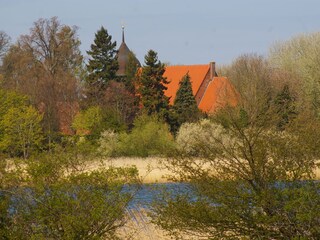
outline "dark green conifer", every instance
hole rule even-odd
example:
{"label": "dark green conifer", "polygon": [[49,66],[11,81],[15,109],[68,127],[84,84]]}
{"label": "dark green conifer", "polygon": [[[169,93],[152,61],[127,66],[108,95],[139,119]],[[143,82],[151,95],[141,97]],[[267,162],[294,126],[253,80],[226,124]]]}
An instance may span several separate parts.
{"label": "dark green conifer", "polygon": [[94,101],[99,101],[99,97],[103,96],[103,91],[106,87],[108,82],[116,78],[116,73],[119,67],[116,55],[117,54],[116,45],[116,41],[112,42],[112,36],[108,34],[107,30],[103,26],[95,35],[94,44],[91,45],[91,50],[87,52],[90,57],[89,61],[87,65],[88,75],[86,79],[87,87],[87,94],[89,98]]}
{"label": "dark green conifer", "polygon": [[187,73],[181,80],[179,84],[180,85],[175,97],[174,104],[174,110],[177,116],[178,120],[178,124],[180,125],[185,122],[193,122],[199,119],[200,115],[200,112],[197,106],[197,104],[194,96],[192,90],[192,86],[189,74]]}
{"label": "dark green conifer", "polygon": [[290,122],[296,117],[297,113],[297,111],[295,105],[295,99],[290,92],[289,86],[286,83],[283,88],[277,95],[274,101],[276,111],[278,119],[278,121],[277,126],[279,130],[284,130],[286,125]]}
{"label": "dark green conifer", "polygon": [[164,85],[169,83],[167,79],[163,75],[165,71],[165,65],[159,61],[156,52],[150,49],[145,57],[145,66],[143,66],[140,78],[139,87],[139,91],[141,99],[141,102],[144,108],[145,112],[149,115],[155,114],[159,114],[166,119],[168,113],[169,105],[169,97],[165,96],[164,91],[168,88]]}

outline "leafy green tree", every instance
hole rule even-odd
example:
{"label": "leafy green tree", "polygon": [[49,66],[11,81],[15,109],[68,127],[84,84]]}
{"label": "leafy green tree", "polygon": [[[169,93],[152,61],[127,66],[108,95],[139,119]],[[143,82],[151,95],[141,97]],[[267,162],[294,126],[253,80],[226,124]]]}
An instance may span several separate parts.
{"label": "leafy green tree", "polygon": [[3,89],[0,89],[0,103],[1,101],[0,110],[0,121],[1,121],[10,108],[16,108],[24,106],[26,106],[28,102],[28,98],[25,96],[12,91],[8,91]]}
{"label": "leafy green tree", "polygon": [[[58,147],[50,152],[34,157],[23,163],[25,172],[15,175],[9,171],[4,171],[0,181],[6,177],[6,183],[1,185],[0,206],[5,210],[0,219],[0,235],[2,239],[118,239],[117,230],[126,222],[125,211],[132,198],[134,192],[139,185],[137,171],[134,167],[122,168],[111,168],[87,172],[81,171],[86,163],[83,157],[77,157],[69,147],[64,148]],[[125,186],[133,192],[124,190]],[[17,164],[17,174],[20,168]]]}
{"label": "leafy green tree", "polygon": [[77,134],[81,135],[85,135],[91,133],[96,132],[95,128],[100,128],[97,126],[101,125],[102,120],[103,120],[101,108],[97,106],[93,107],[90,107],[84,111],[80,112],[76,115],[72,124],[73,129],[75,129]]}
{"label": "leafy green tree", "polygon": [[150,49],[145,57],[145,66],[142,67],[141,75],[139,81],[139,91],[141,99],[141,102],[145,111],[148,115],[159,114],[165,117],[169,108],[169,97],[165,96],[164,91],[168,88],[164,85],[169,83],[163,75],[165,71],[165,66],[158,60],[157,53]]}
{"label": "leafy green tree", "polygon": [[78,82],[82,72],[82,68],[83,58],[79,49],[80,41],[77,35],[77,28],[61,24],[57,18],[55,17],[49,19],[39,19],[33,25],[28,34],[19,37],[16,44],[12,45],[3,60],[3,82],[2,86],[6,89],[14,90],[28,96],[31,100],[33,105],[44,113],[42,124],[47,137],[49,148],[53,139],[61,129],[61,125],[62,119],[68,118],[73,111],[64,111],[65,116],[62,116],[61,108],[68,106],[76,106],[79,94]]}
{"label": "leafy green tree", "polygon": [[163,122],[156,116],[142,115],[135,119],[134,127],[130,133],[123,133],[118,136],[118,142],[114,151],[114,155],[127,156],[136,156],[140,157],[157,156],[164,156],[171,152],[174,148],[174,143],[173,138],[171,134],[167,125]]}
{"label": "leafy green tree", "polygon": [[[9,109],[15,108],[26,107],[28,102],[28,98],[27,97],[12,91],[6,91],[2,89],[0,89],[0,103],[1,101],[0,108],[0,122],[2,122],[2,121],[7,113],[8,113]],[[1,143],[4,136],[4,131],[3,127],[5,126],[0,126],[0,141]],[[2,147],[1,151],[7,150]]]}
{"label": "leafy green tree", "polygon": [[[240,104],[236,108],[226,107],[217,112],[210,122],[190,123],[183,125],[177,135],[178,147],[175,157],[164,163],[169,169],[175,173],[174,179],[188,183],[187,191],[180,194],[166,195],[155,203],[152,213],[154,221],[172,234],[178,236],[182,234],[212,239],[318,239],[320,232],[320,212],[316,206],[320,200],[318,193],[320,188],[319,182],[314,181],[314,171],[316,167],[316,160],[320,158],[319,121],[305,112],[290,118],[283,131],[278,128],[279,119],[292,106],[287,97],[279,97],[274,92],[268,65],[262,58],[244,56],[238,59],[230,70],[241,97]],[[275,106],[275,102],[279,103],[282,109]],[[238,75],[240,80],[233,77]]]}
{"label": "leafy green tree", "polygon": [[100,135],[100,133],[104,130],[110,129],[118,131],[125,130],[126,128],[125,124],[119,118],[118,113],[111,109],[103,109],[99,106],[92,106],[76,115],[72,124],[73,129],[75,129],[78,135],[88,136],[93,139],[97,139]]}
{"label": "leafy green tree", "polygon": [[87,65],[88,75],[86,79],[86,83],[88,92],[88,97],[98,103],[99,99],[106,87],[106,84],[111,80],[115,80],[117,71],[119,67],[118,62],[116,56],[117,52],[116,47],[116,42],[112,42],[112,36],[108,34],[107,30],[102,26],[95,35],[94,43],[91,46],[91,50],[87,52],[90,57],[89,61]]}
{"label": "leafy green tree", "polygon": [[[316,166],[316,161],[319,157],[319,151],[314,151],[319,145],[319,140],[315,140],[315,136],[319,135],[318,122],[309,123],[313,127],[299,124],[292,128],[286,128],[286,132],[278,131],[251,124],[243,127],[239,110],[232,112],[228,111],[227,116],[230,124],[225,127],[221,124],[227,117],[217,118],[211,127],[201,128],[201,132],[189,133],[187,137],[193,139],[186,149],[202,157],[197,159],[182,151],[173,159],[166,163],[170,170],[176,173],[176,180],[189,183],[188,191],[180,194],[169,195],[156,201],[153,211],[154,221],[172,234],[184,234],[198,236],[209,239],[318,239],[320,232],[320,212],[317,205],[320,201],[318,193],[320,189],[319,182],[314,181],[313,172]],[[301,122],[305,124],[305,119]]]}
{"label": "leafy green tree", "polygon": [[12,155],[16,156],[22,154],[24,158],[27,158],[33,150],[37,149],[41,146],[43,138],[41,123],[43,116],[37,112],[35,108],[31,106],[22,106],[14,108],[10,108],[3,118],[0,123],[1,127],[0,129],[3,131],[3,136],[0,142],[0,147],[3,151],[8,152]]}
{"label": "leafy green tree", "polygon": [[319,70],[320,57],[318,53],[320,50],[320,32],[313,32],[315,33],[301,34],[296,36],[286,41],[277,43],[272,46],[270,50],[270,55],[269,59],[273,66],[289,73],[301,79],[299,83],[299,91],[303,93],[304,97],[304,110],[311,109],[316,116],[320,117],[320,68]]}
{"label": "leafy green tree", "polygon": [[200,112],[197,106],[197,104],[194,96],[192,91],[192,87],[189,74],[186,74],[181,80],[179,84],[180,85],[175,97],[173,106],[174,110],[178,115],[178,121],[179,125],[183,124],[185,122],[193,122],[199,119],[200,115]]}

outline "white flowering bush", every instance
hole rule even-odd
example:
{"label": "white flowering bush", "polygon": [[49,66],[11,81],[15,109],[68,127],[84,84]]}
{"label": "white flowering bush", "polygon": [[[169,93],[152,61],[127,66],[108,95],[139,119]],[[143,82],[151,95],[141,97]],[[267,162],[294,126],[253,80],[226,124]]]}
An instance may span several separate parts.
{"label": "white flowering bush", "polygon": [[119,142],[119,134],[115,133],[113,130],[109,130],[109,129],[101,133],[101,135],[99,141],[99,146],[98,150],[101,155],[106,156],[113,156],[116,152],[117,147]]}
{"label": "white flowering bush", "polygon": [[197,123],[186,123],[181,126],[177,134],[176,141],[178,149],[190,155],[195,156],[201,156],[203,152],[207,150],[208,148],[213,147],[217,144],[217,142],[221,141],[225,142],[227,140],[225,130],[221,125],[214,123],[207,119],[204,119]]}

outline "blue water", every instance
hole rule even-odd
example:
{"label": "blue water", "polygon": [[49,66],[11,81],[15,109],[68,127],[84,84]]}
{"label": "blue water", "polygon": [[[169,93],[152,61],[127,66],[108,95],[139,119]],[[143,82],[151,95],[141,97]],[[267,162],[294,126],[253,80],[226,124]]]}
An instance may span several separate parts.
{"label": "blue water", "polygon": [[[190,193],[191,196],[192,194],[192,190],[189,184],[183,183],[158,183],[154,184],[144,184],[136,191],[128,190],[133,193],[134,196],[132,200],[129,205],[129,208],[134,208],[139,207],[148,208],[153,201],[159,201],[165,192],[166,192],[167,195],[169,193],[171,197],[177,196],[177,195],[181,194]],[[127,191],[128,189],[124,190]]]}
{"label": "blue water", "polygon": [[[180,194],[184,194],[188,193],[192,194],[192,190],[190,185],[186,183],[158,183],[154,184],[130,185],[124,186],[123,193],[128,193],[133,196],[133,197],[128,206],[128,208],[147,208],[155,201],[161,201],[164,195],[163,194],[165,193],[167,197],[174,197]],[[8,208],[10,213],[14,213],[16,209],[15,208],[16,204],[21,200],[18,194],[17,196],[11,196],[11,201],[12,205]],[[28,195],[32,196],[32,190],[29,188],[25,188],[19,193],[22,194],[25,190]],[[28,199],[32,205],[37,203],[31,198]],[[0,198],[3,194],[0,189]],[[50,190],[47,190],[47,194],[50,194]]]}

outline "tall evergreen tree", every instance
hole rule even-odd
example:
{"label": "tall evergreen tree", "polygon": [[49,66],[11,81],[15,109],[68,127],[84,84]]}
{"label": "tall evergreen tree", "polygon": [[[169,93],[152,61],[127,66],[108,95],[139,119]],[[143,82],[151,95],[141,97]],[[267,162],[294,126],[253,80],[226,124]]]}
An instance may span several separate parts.
{"label": "tall evergreen tree", "polygon": [[156,52],[150,49],[145,57],[145,66],[143,66],[142,71],[140,78],[140,82],[139,91],[141,97],[141,101],[144,108],[147,114],[151,115],[155,113],[160,115],[166,118],[168,113],[169,105],[169,97],[165,96],[164,91],[168,88],[164,85],[170,83],[163,75],[165,71],[165,65],[159,61]]}
{"label": "tall evergreen tree", "polygon": [[277,126],[279,130],[284,130],[287,124],[291,122],[297,115],[298,113],[295,106],[295,99],[292,95],[290,91],[289,87],[286,83],[283,88],[277,95],[274,101],[276,111],[278,119],[278,121]]}
{"label": "tall evergreen tree", "polygon": [[179,88],[176,94],[176,96],[174,102],[174,110],[177,116],[178,122],[179,126],[180,125],[185,122],[193,122],[199,119],[200,115],[200,112],[197,106],[197,104],[194,96],[192,90],[192,86],[189,74],[187,73],[181,80],[179,84]]}
{"label": "tall evergreen tree", "polygon": [[119,67],[116,55],[117,54],[116,45],[116,41],[112,42],[112,36],[108,34],[107,30],[103,26],[95,35],[94,44],[91,45],[91,50],[87,52],[90,57],[90,59],[87,65],[88,75],[86,80],[89,100],[94,101],[99,101],[99,98],[103,95],[103,91],[106,87],[108,82],[116,78],[116,73]]}

